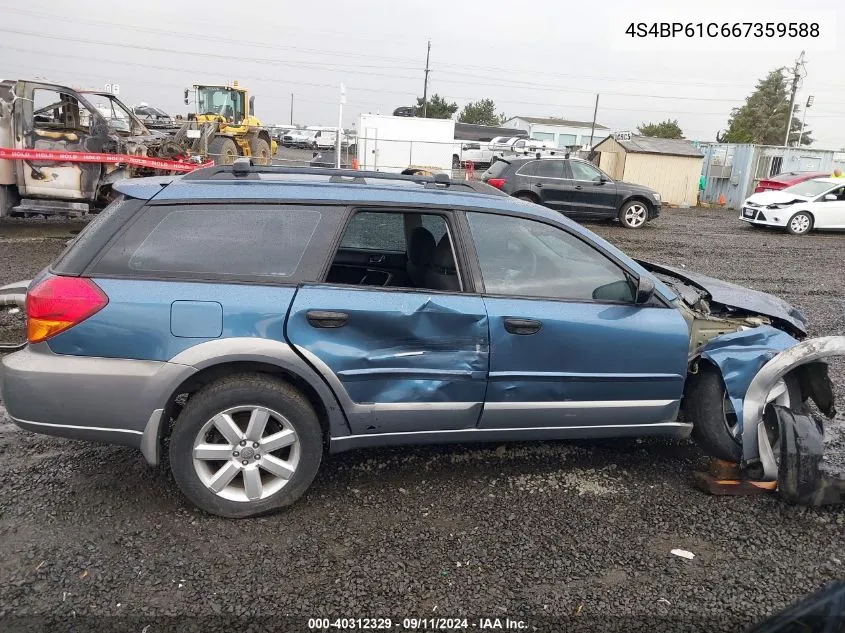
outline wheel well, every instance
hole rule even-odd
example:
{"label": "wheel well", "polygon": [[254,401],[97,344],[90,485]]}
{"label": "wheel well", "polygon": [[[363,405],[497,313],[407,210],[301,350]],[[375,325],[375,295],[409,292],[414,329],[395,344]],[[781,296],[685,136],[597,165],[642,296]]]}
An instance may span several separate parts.
{"label": "wheel well", "polygon": [[624,206],[630,202],[638,201],[644,203],[649,211],[653,208],[653,202],[644,197],[639,195],[633,195],[623,200],[623,201],[619,208],[619,211]]}
{"label": "wheel well", "polygon": [[261,139],[265,140],[268,144],[268,145],[272,146],[272,140],[270,135],[266,130],[262,130],[258,132],[258,137]]}
{"label": "wheel well", "polygon": [[199,371],[188,378],[175,389],[168,400],[162,415],[162,423],[159,430],[159,447],[161,447],[161,442],[169,436],[187,399],[203,387],[225,376],[244,373],[257,373],[268,374],[293,386],[308,399],[318,417],[323,433],[324,441],[328,442],[329,432],[328,414],[325,405],[314,388],[306,381],[296,374],[276,365],[251,361],[236,361],[211,366]]}
{"label": "wheel well", "polygon": [[530,191],[525,190],[523,191],[519,191],[512,194],[513,197],[525,197],[529,198],[536,203],[540,202],[539,201],[539,197],[534,193]]}
{"label": "wheel well", "polygon": [[790,219],[795,215],[799,213],[803,213],[807,214],[810,218],[813,225],[815,224],[815,219],[813,214],[810,210],[798,209],[800,210],[796,211],[790,215]]}

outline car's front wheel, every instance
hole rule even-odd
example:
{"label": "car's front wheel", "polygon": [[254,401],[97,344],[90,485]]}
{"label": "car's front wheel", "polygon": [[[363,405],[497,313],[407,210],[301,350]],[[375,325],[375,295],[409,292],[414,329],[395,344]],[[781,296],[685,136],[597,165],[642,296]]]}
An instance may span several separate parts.
{"label": "car's front wheel", "polygon": [[315,477],[321,461],[323,444],[320,424],[314,409],[305,397],[290,385],[265,374],[241,374],[224,378],[205,387],[192,396],[176,420],[170,443],[170,464],[175,480],[184,494],[195,504],[209,513],[231,518],[241,518],[264,513],[292,504],[303,494]]}
{"label": "car's front wheel", "polygon": [[787,232],[793,235],[803,235],[809,233],[813,226],[813,218],[809,213],[801,211],[793,215],[788,222],[786,228]]}
{"label": "car's front wheel", "polygon": [[[720,371],[708,363],[699,363],[698,371],[688,377],[683,403],[683,413],[685,421],[693,423],[692,436],[703,452],[709,456],[738,463],[742,457],[742,426],[729,396]],[[768,402],[788,406],[802,402],[800,385],[793,377],[788,376],[768,395]]]}
{"label": "car's front wheel", "polygon": [[634,200],[628,202],[623,205],[619,212],[619,220],[623,227],[631,229],[641,228],[647,220],[648,214],[648,208],[646,203],[638,200]]}

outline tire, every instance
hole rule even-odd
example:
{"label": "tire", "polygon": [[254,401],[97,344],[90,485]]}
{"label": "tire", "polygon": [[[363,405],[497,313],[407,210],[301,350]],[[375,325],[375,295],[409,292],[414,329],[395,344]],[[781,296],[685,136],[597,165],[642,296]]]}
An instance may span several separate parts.
{"label": "tire", "polygon": [[240,156],[237,145],[233,139],[223,136],[218,136],[213,138],[208,147],[209,154],[216,165],[229,165],[233,164],[235,159]]}
{"label": "tire", "polygon": [[251,147],[251,151],[254,162],[257,165],[270,165],[272,161],[271,148],[270,144],[264,139],[260,137],[256,139]]}
{"label": "tire", "polygon": [[786,228],[787,232],[793,235],[806,235],[813,229],[813,219],[810,213],[804,211],[800,211],[792,216],[787,223]]}
{"label": "tire", "polygon": [[684,397],[684,419],[693,424],[692,437],[705,454],[709,456],[734,462],[740,461],[742,456],[741,438],[732,431],[730,414],[734,409],[726,407],[726,390],[720,371],[707,363],[700,363],[698,372],[689,376]]}
{"label": "tire", "polygon": [[[206,512],[228,518],[243,518],[263,514],[292,504],[307,490],[317,473],[322,459],[323,436],[317,415],[307,399],[291,385],[264,374],[253,373],[229,376],[208,385],[192,396],[177,419],[170,440],[170,465],[176,483],[188,499]],[[265,425],[250,431],[250,421],[255,410],[268,415]],[[217,493],[210,487],[216,480],[221,488]],[[271,439],[279,448],[269,448]],[[228,433],[229,439],[220,432],[221,427]],[[195,450],[203,447],[203,457]],[[262,454],[262,445],[268,452]],[[247,442],[245,434],[252,436]]]}
{"label": "tire", "polygon": [[631,200],[622,205],[618,215],[618,218],[622,226],[629,229],[635,229],[642,228],[647,221],[649,208],[647,203],[640,200]]}

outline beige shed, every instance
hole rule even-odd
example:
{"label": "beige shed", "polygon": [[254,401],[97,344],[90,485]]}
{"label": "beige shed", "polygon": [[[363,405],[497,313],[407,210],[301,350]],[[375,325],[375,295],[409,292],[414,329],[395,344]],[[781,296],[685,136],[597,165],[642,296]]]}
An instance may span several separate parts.
{"label": "beige shed", "polygon": [[593,150],[600,153],[598,166],[615,180],[621,180],[649,187],[659,192],[664,203],[678,206],[683,204],[694,206],[697,201],[698,190],[704,155],[690,141],[682,139],[668,139],[631,135],[617,139],[611,136],[594,146]]}

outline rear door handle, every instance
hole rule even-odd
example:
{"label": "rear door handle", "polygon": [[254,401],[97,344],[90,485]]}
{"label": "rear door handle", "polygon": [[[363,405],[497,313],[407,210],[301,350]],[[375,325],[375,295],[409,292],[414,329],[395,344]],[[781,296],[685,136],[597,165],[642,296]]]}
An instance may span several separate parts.
{"label": "rear door handle", "polygon": [[311,326],[317,328],[338,328],[346,325],[348,318],[348,314],[342,312],[313,310],[306,313],[306,318]]}
{"label": "rear door handle", "polygon": [[508,317],[504,319],[504,326],[507,332],[517,335],[530,335],[539,332],[542,326],[542,322],[537,320]]}
{"label": "rear door handle", "polygon": [[541,188],[543,187],[543,184],[541,183],[536,183],[536,187]]}
{"label": "rear door handle", "polygon": [[582,190],[584,188],[580,185],[576,185],[575,184],[574,189],[578,190]]}

